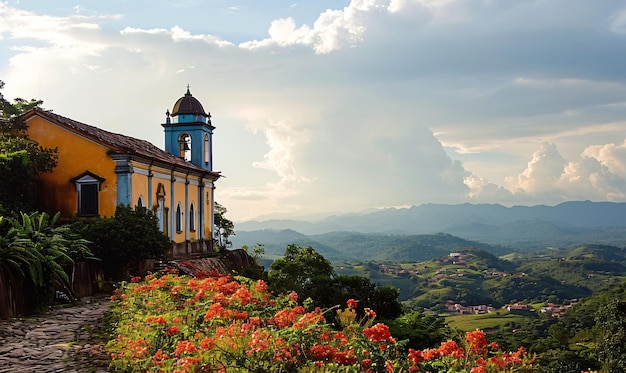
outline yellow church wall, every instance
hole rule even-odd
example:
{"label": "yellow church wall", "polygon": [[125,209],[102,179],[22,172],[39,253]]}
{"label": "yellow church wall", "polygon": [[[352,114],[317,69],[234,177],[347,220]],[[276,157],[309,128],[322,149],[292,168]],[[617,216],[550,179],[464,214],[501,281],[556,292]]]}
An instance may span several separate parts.
{"label": "yellow church wall", "polygon": [[[131,179],[132,191],[131,193],[132,203],[133,206],[137,206],[140,196],[143,201],[143,206],[151,210],[151,206],[147,206],[150,200],[148,183],[149,185],[149,179],[147,174],[149,170],[144,164],[137,162],[133,162],[132,166],[135,171],[132,175]],[[153,192],[152,201],[156,201],[156,187],[153,187]]]}
{"label": "yellow church wall", "polygon": [[43,147],[52,148],[58,147],[59,151],[58,166],[50,173],[42,174],[40,178],[40,185],[45,185],[45,188],[38,188],[38,193],[44,208],[51,213],[61,211],[63,218],[68,218],[77,213],[78,209],[78,197],[76,186],[71,180],[85,172],[88,171],[104,179],[100,186],[99,201],[99,210],[100,216],[114,216],[117,200],[116,194],[117,188],[115,169],[115,162],[108,156],[106,147],[83,138],[40,117],[32,117],[28,122],[28,136]]}

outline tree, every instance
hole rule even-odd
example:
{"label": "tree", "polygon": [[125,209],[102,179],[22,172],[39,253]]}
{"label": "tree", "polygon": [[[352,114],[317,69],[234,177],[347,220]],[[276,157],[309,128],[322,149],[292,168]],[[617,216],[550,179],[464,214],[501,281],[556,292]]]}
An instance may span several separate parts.
{"label": "tree", "polygon": [[233,222],[226,218],[225,216],[227,209],[223,206],[217,202],[215,202],[214,213],[214,221],[215,229],[214,236],[216,240],[216,248],[219,250],[225,250],[233,245],[229,238],[230,236],[235,235]]}
{"label": "tree", "polygon": [[311,247],[301,247],[295,244],[291,244],[286,247],[285,253],[283,258],[276,259],[271,266],[268,275],[270,289],[277,293],[286,293],[294,290],[303,300],[311,296],[315,291],[326,287],[331,279],[334,275],[334,271],[331,263],[318,253]]}
{"label": "tree", "polygon": [[[25,132],[27,127],[21,116],[25,112],[41,105],[42,101],[32,99],[28,101],[20,98],[15,98],[14,103],[8,102],[0,92],[0,204],[6,210],[17,216],[17,211],[31,211],[34,206],[33,187],[33,178],[41,173],[50,172],[57,165],[58,155],[58,148],[52,149],[42,147],[37,143],[29,139]],[[0,90],[4,87],[4,83],[0,80]],[[20,189],[14,186],[21,185]]]}
{"label": "tree", "polygon": [[607,305],[599,309],[596,314],[596,318],[597,326],[601,332],[599,339],[596,344],[599,356],[602,361],[607,372],[626,372],[626,301],[620,300],[614,300]]}
{"label": "tree", "polygon": [[390,286],[378,287],[367,278],[360,276],[337,276],[331,263],[311,247],[301,247],[295,244],[291,244],[286,247],[284,258],[276,259],[271,266],[268,274],[269,288],[275,293],[284,293],[295,291],[301,300],[310,298],[316,306],[327,308],[345,304],[348,299],[356,299],[359,304],[359,312],[363,312],[364,308],[372,308],[382,319],[392,319],[402,314],[402,306],[398,300],[399,290]]}

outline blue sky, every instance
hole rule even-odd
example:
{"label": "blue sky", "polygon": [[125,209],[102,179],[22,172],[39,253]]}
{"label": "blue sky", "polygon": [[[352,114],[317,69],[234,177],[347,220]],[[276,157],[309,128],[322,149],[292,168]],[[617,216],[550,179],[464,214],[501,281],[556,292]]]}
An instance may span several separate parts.
{"label": "blue sky", "polygon": [[238,221],[267,216],[297,217],[352,212],[373,208],[439,203],[555,204],[569,200],[626,201],[626,3],[615,0],[415,0],[289,1],[20,1],[0,1],[0,79],[6,83],[3,93],[6,97],[39,98],[56,113],[105,129],[149,140],[162,148],[164,114],[184,92],[188,83],[193,93],[213,115],[215,168],[225,175],[216,188],[216,199],[228,208],[231,219]]}

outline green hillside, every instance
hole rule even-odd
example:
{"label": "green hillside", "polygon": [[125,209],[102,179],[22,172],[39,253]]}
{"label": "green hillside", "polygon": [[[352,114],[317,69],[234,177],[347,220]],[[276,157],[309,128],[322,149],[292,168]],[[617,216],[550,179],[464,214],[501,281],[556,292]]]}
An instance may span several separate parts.
{"label": "green hillside", "polygon": [[531,303],[560,303],[566,300],[587,297],[598,291],[603,290],[626,279],[626,253],[624,249],[610,246],[587,245],[568,250],[553,250],[533,254],[517,255],[507,261],[483,250],[472,248],[463,249],[434,259],[414,262],[386,261],[370,261],[353,264],[345,262],[335,264],[336,271],[341,274],[353,274],[368,277],[371,281],[383,285],[391,285],[400,289],[400,298],[409,308],[418,309],[428,308],[437,311],[445,310],[445,304],[451,302],[466,306],[483,304],[498,307],[514,302]]}

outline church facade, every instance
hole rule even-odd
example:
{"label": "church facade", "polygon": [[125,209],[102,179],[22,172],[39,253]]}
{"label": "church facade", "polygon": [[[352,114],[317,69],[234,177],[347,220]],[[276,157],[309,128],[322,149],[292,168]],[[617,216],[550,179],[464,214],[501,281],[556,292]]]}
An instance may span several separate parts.
{"label": "church facade", "polygon": [[28,136],[42,146],[59,150],[58,166],[50,173],[41,175],[37,182],[37,193],[40,204],[44,210],[52,214],[60,211],[65,220],[73,217],[92,218],[113,216],[118,205],[138,206],[150,209],[158,217],[161,231],[173,241],[172,255],[176,257],[205,252],[213,250],[214,187],[221,173],[213,171],[212,144],[213,127],[210,115],[188,89],[184,96],[176,101],[171,112],[167,111],[164,125],[165,151],[147,141],[111,132],[47,111],[37,108],[24,114]]}

